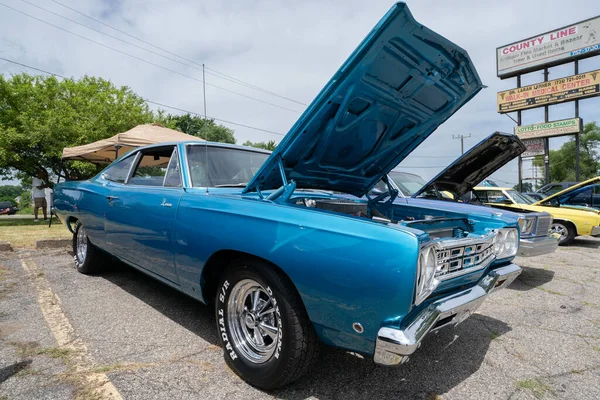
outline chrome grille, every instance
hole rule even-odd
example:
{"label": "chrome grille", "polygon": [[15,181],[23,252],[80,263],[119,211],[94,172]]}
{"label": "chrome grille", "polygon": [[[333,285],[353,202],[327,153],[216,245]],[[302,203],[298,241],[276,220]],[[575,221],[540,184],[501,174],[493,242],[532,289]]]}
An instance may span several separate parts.
{"label": "chrome grille", "polygon": [[495,234],[490,234],[483,238],[471,238],[459,239],[448,241],[440,241],[437,251],[437,264],[436,277],[440,280],[444,280],[479,270],[487,267],[495,257],[493,251],[493,241]]}
{"label": "chrome grille", "polygon": [[542,216],[538,216],[538,219],[536,227],[535,235],[538,236],[546,235],[550,232],[549,231],[552,221],[552,217],[549,215],[540,215]]}

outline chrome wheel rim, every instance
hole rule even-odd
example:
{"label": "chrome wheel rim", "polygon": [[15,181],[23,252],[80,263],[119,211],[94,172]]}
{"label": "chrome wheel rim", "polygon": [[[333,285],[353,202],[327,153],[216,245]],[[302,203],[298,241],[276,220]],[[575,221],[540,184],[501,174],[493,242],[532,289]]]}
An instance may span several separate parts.
{"label": "chrome wheel rim", "polygon": [[560,241],[562,241],[566,239],[568,235],[568,230],[564,225],[556,223],[553,223],[551,227],[551,233],[556,233],[560,235]]}
{"label": "chrome wheel rim", "polygon": [[76,241],[76,248],[77,258],[80,263],[86,262],[85,261],[87,253],[87,244],[88,246],[87,237],[84,227],[80,226],[77,232]]}
{"label": "chrome wheel rim", "polygon": [[274,354],[280,339],[278,321],[276,313],[276,302],[268,290],[252,279],[244,279],[236,284],[231,291],[227,306],[227,320],[231,333],[233,343],[245,359],[253,363],[260,364],[268,361]]}

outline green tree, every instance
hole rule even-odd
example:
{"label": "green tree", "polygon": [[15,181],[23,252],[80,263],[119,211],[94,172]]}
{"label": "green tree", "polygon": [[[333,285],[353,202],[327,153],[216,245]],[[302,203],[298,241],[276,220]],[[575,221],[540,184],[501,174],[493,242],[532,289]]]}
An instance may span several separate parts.
{"label": "green tree", "polygon": [[153,122],[154,116],[143,99],[126,87],[116,87],[110,82],[103,79],[86,76],[78,80],[70,79],[59,80],[55,77],[33,76],[23,73],[7,78],[0,75],[0,175],[10,177],[27,175],[32,176],[41,171],[55,176],[85,178],[96,172],[98,167],[88,163],[78,162],[63,162],[61,158],[63,148],[85,144],[112,136],[140,124]]}
{"label": "green tree", "polygon": [[20,186],[10,185],[2,185],[4,186],[0,186],[0,198],[9,198],[13,199],[19,196],[20,196],[24,189]]}
{"label": "green tree", "polygon": [[271,151],[275,150],[275,149],[277,145],[274,140],[271,140],[267,142],[255,142],[247,141],[243,143],[243,146],[247,146],[252,147],[259,148]]}
{"label": "green tree", "polygon": [[[600,175],[600,155],[599,151],[600,141],[600,128],[596,122],[590,122],[585,124],[583,131],[580,135],[580,176],[581,180],[586,180],[594,177]],[[571,140],[563,144],[559,150],[550,150],[549,156],[550,180],[559,182],[564,181],[576,181],[575,158],[576,150],[575,139],[573,136]],[[543,157],[536,157],[534,160],[534,166],[539,167],[544,167]]]}
{"label": "green tree", "polygon": [[[522,182],[522,191],[525,192],[533,192],[534,190],[534,185],[530,182]],[[513,186],[513,189],[519,191],[519,185],[518,183]]]}
{"label": "green tree", "polygon": [[233,130],[222,125],[216,123],[211,119],[205,119],[201,117],[188,114],[182,115],[167,115],[164,119],[164,125],[169,128],[176,129],[187,134],[199,137],[208,141],[235,144],[236,141]]}

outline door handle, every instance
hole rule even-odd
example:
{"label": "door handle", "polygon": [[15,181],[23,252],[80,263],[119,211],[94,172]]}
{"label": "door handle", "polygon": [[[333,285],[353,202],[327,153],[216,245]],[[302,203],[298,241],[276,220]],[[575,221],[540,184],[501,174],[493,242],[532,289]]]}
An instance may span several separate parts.
{"label": "door handle", "polygon": [[107,200],[110,201],[114,200],[118,200],[118,197],[116,196],[106,196]]}
{"label": "door handle", "polygon": [[162,201],[161,206],[166,207],[172,207],[172,203],[168,203],[166,202],[166,198],[163,198]]}

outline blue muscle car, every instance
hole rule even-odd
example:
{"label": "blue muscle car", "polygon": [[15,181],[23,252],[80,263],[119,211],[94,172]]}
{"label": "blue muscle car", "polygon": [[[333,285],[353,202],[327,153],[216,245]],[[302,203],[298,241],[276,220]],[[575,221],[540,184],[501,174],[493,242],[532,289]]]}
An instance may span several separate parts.
{"label": "blue muscle car", "polygon": [[394,202],[399,192],[389,184],[384,192],[372,197],[370,190],[404,158],[483,87],[467,52],[415,21],[405,5],[399,2],[384,16],[314,100],[273,153],[231,145],[204,142],[168,143],[141,148],[121,157],[89,181],[63,183],[55,187],[55,211],[72,232],[76,268],[83,273],[94,273],[103,267],[106,253],[201,301],[215,306],[216,323],[227,364],[240,376],[255,386],[268,389],[284,385],[302,376],[315,358],[320,344],[335,346],[373,357],[377,364],[394,365],[407,361],[430,331],[463,321],[493,292],[509,285],[522,270],[512,263],[519,244],[518,218],[512,213],[471,214],[459,208],[453,214]]}

